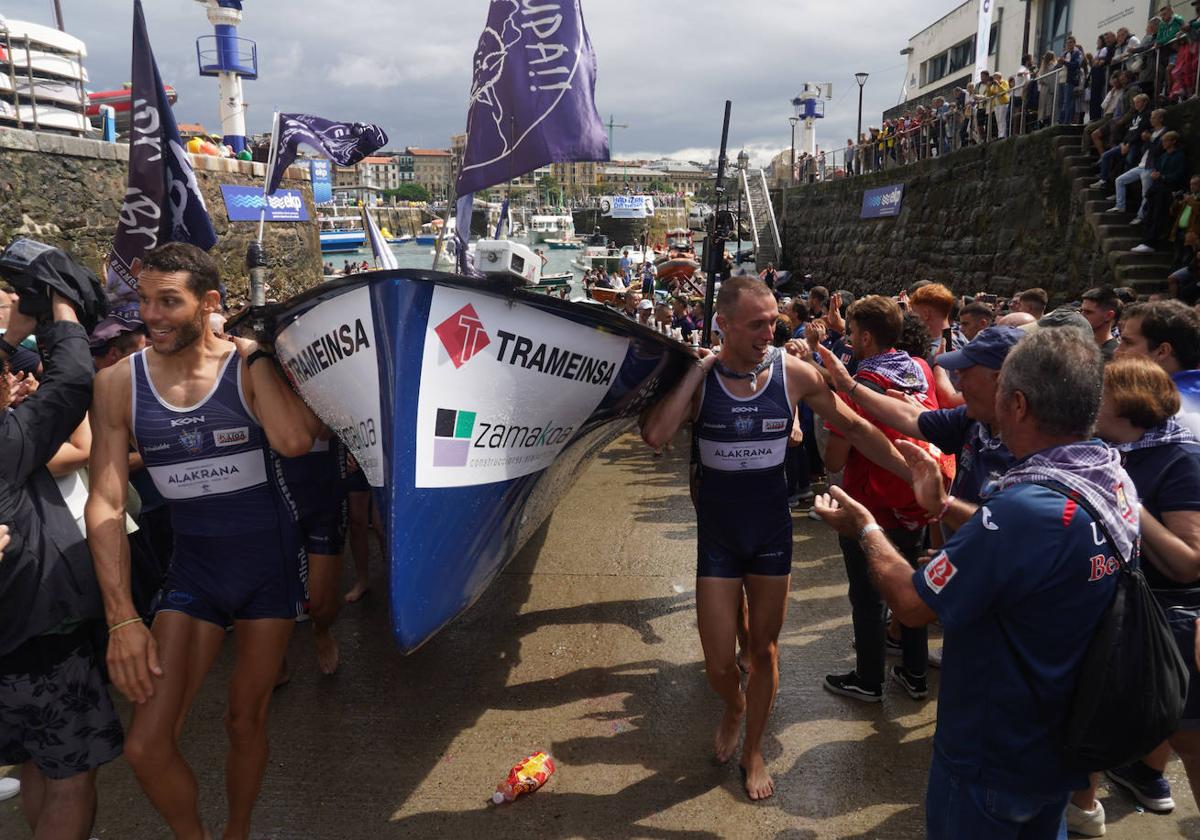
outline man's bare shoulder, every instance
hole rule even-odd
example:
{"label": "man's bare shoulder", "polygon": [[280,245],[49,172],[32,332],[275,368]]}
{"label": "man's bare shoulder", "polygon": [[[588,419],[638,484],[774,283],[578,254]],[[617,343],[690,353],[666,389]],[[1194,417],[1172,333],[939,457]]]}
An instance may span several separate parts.
{"label": "man's bare shoulder", "polygon": [[132,394],[131,373],[132,357],[126,357],[112,365],[97,372],[93,388],[93,412],[112,417],[122,416],[127,413],[119,411],[121,406],[128,406]]}
{"label": "man's bare shoulder", "polygon": [[121,387],[128,391],[131,376],[130,369],[132,357],[126,357],[121,359],[114,364],[97,372],[94,383],[97,392],[101,390],[110,391]]}

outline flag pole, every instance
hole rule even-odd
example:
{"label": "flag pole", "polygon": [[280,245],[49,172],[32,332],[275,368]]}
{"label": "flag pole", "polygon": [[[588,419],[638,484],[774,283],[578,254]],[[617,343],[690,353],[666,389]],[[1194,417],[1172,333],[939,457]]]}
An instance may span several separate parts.
{"label": "flag pole", "polygon": [[271,142],[264,181],[263,200],[263,205],[260,209],[260,216],[257,240],[261,246],[264,236],[266,208],[269,186],[276,158],[277,140],[279,120],[279,113],[276,109],[273,115]]}

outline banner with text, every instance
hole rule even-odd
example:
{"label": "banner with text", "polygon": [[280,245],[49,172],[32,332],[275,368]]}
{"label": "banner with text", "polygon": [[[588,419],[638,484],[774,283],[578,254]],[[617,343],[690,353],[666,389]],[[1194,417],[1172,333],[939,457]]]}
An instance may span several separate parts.
{"label": "banner with text", "polygon": [[417,414],[416,487],[461,487],[504,481],[540,471],[550,465],[607,394],[627,355],[630,339],[592,329],[511,300],[438,285],[434,287],[423,354]]}
{"label": "banner with text", "polygon": [[899,215],[901,208],[904,190],[903,183],[875,189],[865,190],[863,196],[860,219],[872,219],[894,217]]}
{"label": "banner with text", "polygon": [[600,203],[601,212],[603,216],[615,218],[645,218],[654,215],[654,207],[653,198],[649,196],[630,195],[626,196],[609,196],[601,198]]}
{"label": "banner with text", "polygon": [[331,166],[328,160],[320,159],[309,161],[314,203],[319,204],[329,203],[333,200]]}
{"label": "banner with text", "polygon": [[229,221],[244,221],[259,222],[260,214],[265,205],[266,213],[265,219],[269,222],[286,222],[309,221],[309,216],[301,194],[298,190],[280,189],[265,198],[260,188],[232,185],[220,185]]}

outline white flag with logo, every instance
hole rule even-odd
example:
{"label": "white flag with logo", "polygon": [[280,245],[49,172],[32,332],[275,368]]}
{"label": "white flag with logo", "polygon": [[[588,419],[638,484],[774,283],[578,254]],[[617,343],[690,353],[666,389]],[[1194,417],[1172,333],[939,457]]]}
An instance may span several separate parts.
{"label": "white flag with logo", "polygon": [[993,7],[997,0],[979,0],[979,13],[976,43],[976,53],[974,74],[972,81],[976,82],[980,80],[982,71],[988,70],[988,57]]}

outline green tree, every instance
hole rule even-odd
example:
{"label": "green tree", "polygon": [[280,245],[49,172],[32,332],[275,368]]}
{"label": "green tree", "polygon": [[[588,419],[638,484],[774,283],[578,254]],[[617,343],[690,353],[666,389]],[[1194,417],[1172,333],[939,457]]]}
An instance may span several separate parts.
{"label": "green tree", "polygon": [[421,185],[413,183],[414,184],[403,184],[399,188],[384,190],[382,194],[385,199],[394,199],[405,201],[430,201],[430,195],[427,189]]}
{"label": "green tree", "polygon": [[653,179],[647,186],[647,191],[661,193],[673,193],[674,191],[670,184],[661,179]]}
{"label": "green tree", "polygon": [[553,175],[545,175],[537,181],[537,189],[540,194],[557,195],[561,189],[561,185]]}

